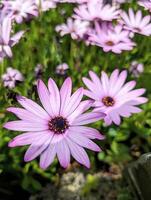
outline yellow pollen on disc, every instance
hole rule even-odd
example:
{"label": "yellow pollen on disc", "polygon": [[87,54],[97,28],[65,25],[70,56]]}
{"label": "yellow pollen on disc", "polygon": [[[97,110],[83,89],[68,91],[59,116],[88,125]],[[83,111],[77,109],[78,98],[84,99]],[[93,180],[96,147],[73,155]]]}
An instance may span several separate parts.
{"label": "yellow pollen on disc", "polygon": [[108,97],[104,97],[102,100],[103,104],[108,107],[110,107],[114,105],[115,103],[114,99],[112,97],[106,96]]}

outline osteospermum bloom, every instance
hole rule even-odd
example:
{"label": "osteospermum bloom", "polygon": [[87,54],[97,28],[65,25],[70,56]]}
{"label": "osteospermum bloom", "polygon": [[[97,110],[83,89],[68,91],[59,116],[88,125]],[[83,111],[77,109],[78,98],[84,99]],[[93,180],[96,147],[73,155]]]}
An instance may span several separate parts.
{"label": "osteospermum bloom", "polygon": [[133,113],[137,113],[141,112],[141,109],[137,107],[137,106],[146,102],[147,102],[147,98],[140,96],[145,93],[145,89],[134,89],[136,82],[134,81],[130,81],[126,83],[125,83],[127,76],[127,71],[125,70],[120,73],[118,69],[117,69],[112,72],[112,73],[110,77],[104,72],[102,72],[102,75],[100,79],[94,72],[90,71],[89,74],[91,78],[91,81],[87,78],[83,78],[83,82],[84,82],[88,89],[89,90],[85,90],[84,94],[94,100],[95,100],[94,106],[95,108],[94,110],[98,112],[102,112],[106,113],[106,117],[104,119],[106,125],[110,125],[114,122],[118,126],[121,122],[121,117],[130,117]]}
{"label": "osteospermum bloom", "polygon": [[56,74],[63,75],[65,75],[67,71],[69,68],[68,64],[66,63],[61,63],[63,64],[59,64],[56,68]]}
{"label": "osteospermum bloom", "polygon": [[60,32],[60,35],[63,36],[67,34],[70,34],[71,35],[72,39],[81,39],[87,31],[88,30],[89,22],[85,21],[78,20],[80,19],[75,20],[71,18],[69,18],[68,17],[67,22],[66,24],[62,24],[57,26],[56,29],[57,32]]}
{"label": "osteospermum bloom", "polygon": [[80,163],[84,165],[89,168],[90,164],[88,156],[83,147],[90,149],[94,151],[100,151],[99,146],[94,143],[91,139],[103,139],[103,137],[96,129],[90,128],[85,125],[96,121],[103,118],[105,114],[101,113],[97,113],[93,112],[83,113],[88,110],[92,104],[91,100],[81,101],[83,96],[83,88],[78,89],[75,93],[71,95],[72,85],[71,79],[67,78],[63,84],[60,90],[60,92],[55,82],[50,78],[48,84],[48,90],[43,82],[39,80],[37,87],[40,100],[43,108],[32,100],[20,96],[17,98],[19,103],[21,104],[23,108],[16,108],[14,107],[6,109],[14,114],[21,119],[17,121],[7,122],[4,126],[5,128],[16,131],[22,131],[27,132],[16,137],[9,143],[9,147],[13,147],[25,145],[30,145],[25,155],[24,159],[26,162],[34,159],[40,155],[40,167],[44,169],[48,167],[53,161],[57,154],[57,156],[61,166],[65,168],[69,166],[70,160],[70,154]]}
{"label": "osteospermum bloom", "polygon": [[74,17],[82,20],[93,21],[97,20],[106,21],[111,21],[118,18],[119,16],[119,10],[114,6],[109,5],[111,4],[104,4],[102,0],[95,0],[93,1],[88,2],[90,3],[80,5],[79,7],[74,9],[75,13]]}
{"label": "osteospermum bloom", "polygon": [[135,33],[137,33],[148,36],[151,35],[151,17],[148,15],[144,17],[143,18],[141,10],[138,10],[136,13],[136,15],[133,10],[130,8],[128,14],[127,13],[123,11],[121,14],[122,21],[124,25],[124,28],[131,31]]}
{"label": "osteospermum bloom", "polygon": [[11,13],[12,13],[12,18],[18,23],[22,23],[23,19],[27,19],[29,17],[34,16],[38,16],[38,11],[37,6],[35,2],[35,0],[8,0],[10,1],[3,0],[2,3],[7,10]]}
{"label": "osteospermum bloom", "polygon": [[111,51],[118,54],[125,50],[132,50],[135,45],[135,44],[129,37],[129,32],[125,30],[122,29],[124,28],[120,25],[117,25],[114,27],[105,23],[100,24],[96,22],[95,31],[94,33],[90,33],[88,40],[94,45],[96,45],[103,48],[104,51],[107,52]]}
{"label": "osteospermum bloom", "polygon": [[4,86],[5,87],[11,88],[10,89],[15,87],[16,85],[16,83],[21,82],[24,80],[23,76],[19,70],[11,68],[12,67],[8,67],[5,74],[2,75],[2,78]]}

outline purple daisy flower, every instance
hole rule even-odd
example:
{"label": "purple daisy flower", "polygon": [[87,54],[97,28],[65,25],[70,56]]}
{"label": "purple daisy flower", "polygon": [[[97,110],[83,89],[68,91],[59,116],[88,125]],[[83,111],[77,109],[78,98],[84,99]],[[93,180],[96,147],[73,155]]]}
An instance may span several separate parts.
{"label": "purple daisy flower", "polygon": [[131,40],[129,35],[129,31],[122,29],[124,28],[120,25],[116,25],[115,27],[111,24],[104,23],[100,24],[99,23],[95,23],[95,28],[96,32],[93,32],[89,34],[89,36],[88,40],[94,45],[96,45],[103,48],[103,51],[108,52],[110,51],[119,54],[123,52],[121,51],[128,50],[126,51],[132,50],[135,45],[135,43]]}
{"label": "purple daisy flower", "polygon": [[134,33],[142,34],[143,35],[150,36],[151,34],[151,16],[149,15],[145,15],[147,16],[143,17],[141,10],[138,10],[136,13],[132,10],[134,9],[129,8],[129,10],[128,15],[124,10],[121,14],[122,21],[120,22],[123,23],[125,29],[133,32]]}
{"label": "purple daisy flower", "polygon": [[4,87],[8,87],[10,89],[15,88],[15,87],[18,82],[22,82],[24,80],[23,76],[19,70],[11,68],[12,67],[8,67],[5,74],[1,75],[3,76],[1,77],[4,85]]}
{"label": "purple daisy flower", "polygon": [[85,125],[96,121],[104,118],[105,114],[100,112],[93,112],[83,113],[91,107],[93,101],[87,100],[81,102],[83,95],[83,88],[79,88],[75,93],[71,95],[72,85],[71,79],[67,78],[63,84],[60,90],[60,92],[55,82],[50,78],[48,82],[48,90],[43,82],[39,80],[37,85],[38,93],[43,108],[39,105],[33,101],[24,97],[20,96],[17,98],[19,103],[21,104],[23,108],[17,108],[13,107],[6,109],[10,112],[14,113],[21,120],[8,122],[3,126],[9,130],[20,131],[26,132],[16,137],[11,141],[9,143],[9,147],[13,147],[26,145],[30,145],[25,155],[24,159],[26,162],[30,161],[34,159],[40,155],[40,168],[46,169],[53,161],[57,155],[59,161],[61,166],[65,168],[69,166],[70,162],[70,154],[80,163],[84,165],[88,168],[90,167],[90,162],[87,154],[84,147],[92,150],[98,152],[101,150],[99,146],[94,143],[91,139],[99,139],[101,140],[105,138],[95,129],[85,126]]}
{"label": "purple daisy flower", "polygon": [[118,69],[117,69],[112,72],[112,73],[110,77],[104,72],[102,72],[101,80],[94,72],[90,71],[89,73],[91,80],[87,78],[83,78],[83,81],[89,90],[84,90],[84,94],[89,97],[95,101],[93,105],[95,107],[94,111],[97,112],[102,112],[106,113],[106,117],[104,119],[106,125],[110,125],[114,122],[118,126],[121,122],[121,117],[130,117],[132,113],[137,113],[141,112],[141,109],[136,106],[147,102],[147,98],[140,96],[145,93],[145,89],[141,88],[142,89],[132,89],[135,87],[136,83],[135,81],[132,81],[125,83],[127,76],[127,71],[125,70],[120,73]]}
{"label": "purple daisy flower", "polygon": [[73,16],[74,18],[89,21],[111,21],[119,18],[119,15],[120,11],[114,6],[109,5],[111,4],[104,4],[102,0],[94,0],[87,3],[88,4],[83,4],[79,6],[80,7],[74,9],[75,13]]}
{"label": "purple daisy flower", "polygon": [[89,22],[85,21],[78,20],[80,19],[75,20],[71,18],[69,18],[68,17],[67,22],[66,24],[62,24],[57,26],[56,29],[57,32],[60,32],[60,35],[63,36],[69,34],[71,34],[72,39],[79,39],[83,38],[87,31],[89,26]]}
{"label": "purple daisy flower", "polygon": [[23,20],[28,18],[29,17],[33,16],[37,17],[38,15],[38,10],[37,6],[35,2],[35,0],[18,0],[12,1],[14,0],[8,0],[10,1],[3,0],[2,3],[6,9],[7,10],[11,13],[12,13],[12,17],[16,22],[20,24],[21,22],[22,24]]}

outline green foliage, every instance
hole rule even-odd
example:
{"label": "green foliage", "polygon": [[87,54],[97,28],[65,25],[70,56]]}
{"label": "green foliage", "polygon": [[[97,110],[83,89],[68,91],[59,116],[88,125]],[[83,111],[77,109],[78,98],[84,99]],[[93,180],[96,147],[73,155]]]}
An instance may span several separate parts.
{"label": "green foliage", "polygon": [[82,190],[82,194],[81,195],[85,196],[86,195],[90,195],[88,194],[92,192],[90,191],[96,190],[94,189],[98,188],[99,184],[99,178],[96,176],[95,176],[88,174],[86,180],[86,182]]}

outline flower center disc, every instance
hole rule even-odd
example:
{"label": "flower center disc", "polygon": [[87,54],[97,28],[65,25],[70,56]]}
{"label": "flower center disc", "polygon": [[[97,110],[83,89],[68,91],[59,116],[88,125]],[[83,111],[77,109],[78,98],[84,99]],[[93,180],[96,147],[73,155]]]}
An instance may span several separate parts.
{"label": "flower center disc", "polygon": [[108,41],[107,40],[106,45],[110,46],[114,46],[114,45],[113,41]]}
{"label": "flower center disc", "polygon": [[115,103],[114,99],[112,97],[106,96],[108,97],[104,97],[102,100],[103,104],[108,107],[110,107],[114,105]]}
{"label": "flower center disc", "polygon": [[58,117],[56,117],[52,119],[51,120],[49,123],[49,130],[50,130],[57,134],[61,134],[66,133],[64,132],[68,129],[69,125],[67,120],[60,116]]}

